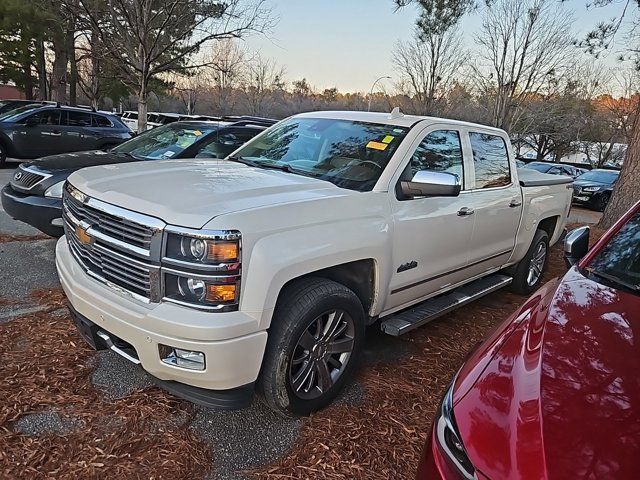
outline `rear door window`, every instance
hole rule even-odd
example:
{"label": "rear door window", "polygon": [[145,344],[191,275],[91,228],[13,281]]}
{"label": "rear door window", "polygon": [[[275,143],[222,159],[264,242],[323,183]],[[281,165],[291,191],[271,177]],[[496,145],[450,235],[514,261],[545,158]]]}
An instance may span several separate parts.
{"label": "rear door window", "polygon": [[508,153],[506,145],[504,141],[500,136],[476,132],[470,132],[469,134],[473,155],[475,174],[475,189],[481,189],[492,188],[505,186],[511,183],[510,167]]}
{"label": "rear door window", "polygon": [[110,120],[106,117],[99,115],[92,115],[93,126],[98,127],[112,127],[112,124]]}
{"label": "rear door window", "polygon": [[72,111],[68,111],[68,126],[79,126],[86,127],[92,125],[92,115],[88,113],[82,112]]}

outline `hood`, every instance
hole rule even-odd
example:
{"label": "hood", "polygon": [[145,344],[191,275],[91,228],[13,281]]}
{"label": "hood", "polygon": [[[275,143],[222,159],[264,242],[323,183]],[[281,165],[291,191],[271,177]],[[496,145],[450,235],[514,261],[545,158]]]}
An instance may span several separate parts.
{"label": "hood", "polygon": [[115,205],[158,218],[170,224],[199,229],[214,217],[224,214],[270,205],[345,195],[353,195],[358,193],[337,187],[329,182],[275,170],[266,170],[224,160],[168,160],[93,167],[76,172],[69,177],[69,182],[87,195]]}
{"label": "hood", "polygon": [[574,269],[570,270],[554,292],[539,301],[539,305],[527,315],[495,354],[472,388],[454,407],[455,416],[471,460],[482,473],[493,479],[504,478],[518,479],[531,478],[563,479],[568,478],[636,478],[640,450],[640,336],[640,297],[593,282]]}
{"label": "hood", "polygon": [[611,183],[594,181],[595,180],[582,180],[576,179],[574,182],[574,186],[584,187],[589,186],[595,186],[604,187],[613,185]]}
{"label": "hood", "polygon": [[111,164],[116,163],[124,163],[136,161],[136,159],[123,155],[116,154],[111,152],[99,150],[86,151],[61,154],[43,157],[26,163],[27,166],[34,166],[41,170],[46,172],[73,171],[86,167]]}

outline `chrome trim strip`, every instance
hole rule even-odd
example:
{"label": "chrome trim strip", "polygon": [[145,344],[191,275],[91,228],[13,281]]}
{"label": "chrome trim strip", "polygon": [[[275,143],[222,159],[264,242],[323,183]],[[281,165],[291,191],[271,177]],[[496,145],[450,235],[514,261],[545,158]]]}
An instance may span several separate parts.
{"label": "chrome trim strip", "polygon": [[197,238],[219,240],[241,240],[241,233],[237,230],[215,230],[193,229],[171,225],[167,225],[164,229],[166,232],[189,236]]}
{"label": "chrome trim strip", "polygon": [[105,234],[97,230],[91,225],[87,230],[87,234],[113,247],[117,248],[121,250],[127,251],[139,256],[146,258],[150,258],[152,254],[148,250],[121,241]]}
{"label": "chrome trim strip", "polygon": [[226,263],[214,264],[196,263],[180,260],[165,256],[161,259],[163,264],[168,264],[172,266],[195,270],[215,272],[234,272],[239,270],[241,266],[241,262]]}
{"label": "chrome trim strip", "polygon": [[89,206],[108,214],[128,220],[141,225],[141,226],[153,229],[163,229],[166,224],[157,218],[145,215],[110,204],[88,196],[84,203]]}
{"label": "chrome trim strip", "polygon": [[200,305],[181,301],[167,297],[163,297],[162,301],[173,303],[178,305],[194,309],[208,311],[220,311],[226,308],[230,310],[237,310],[238,304],[236,303],[232,304],[220,305]]}
{"label": "chrome trim strip", "polygon": [[238,274],[226,275],[209,275],[201,274],[185,271],[178,270],[166,267],[161,268],[162,273],[166,273],[184,277],[188,277],[197,279],[208,280],[212,282],[222,280],[235,279],[237,282],[242,276]]}

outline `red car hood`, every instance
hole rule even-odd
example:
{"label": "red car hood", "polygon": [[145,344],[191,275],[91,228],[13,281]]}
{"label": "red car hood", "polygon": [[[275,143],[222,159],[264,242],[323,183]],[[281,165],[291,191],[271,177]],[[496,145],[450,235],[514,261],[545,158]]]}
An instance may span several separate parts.
{"label": "red car hood", "polygon": [[455,398],[454,415],[470,458],[478,470],[492,479],[638,479],[640,460],[640,297],[596,283],[582,275],[574,267],[560,282],[537,297],[537,305],[514,316],[521,321],[507,330],[494,350],[481,349],[492,359],[476,358],[475,364],[484,364],[483,371],[472,386],[467,378],[458,379],[457,387],[467,385]]}

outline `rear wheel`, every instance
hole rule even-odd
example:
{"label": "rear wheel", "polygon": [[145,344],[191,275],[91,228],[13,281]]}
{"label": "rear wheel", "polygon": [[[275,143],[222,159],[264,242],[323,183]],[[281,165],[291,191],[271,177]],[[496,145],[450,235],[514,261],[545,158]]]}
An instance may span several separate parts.
{"label": "rear wheel", "polygon": [[306,415],[324,407],[332,401],[352,375],[363,345],[365,327],[363,307],[359,299],[351,290],[340,284],[326,279],[311,278],[299,281],[289,286],[283,291],[273,318],[258,387],[267,404],[273,409],[284,415]]}
{"label": "rear wheel", "polygon": [[524,257],[517,265],[513,277],[512,290],[518,293],[528,295],[537,289],[540,284],[542,279],[542,275],[546,265],[548,255],[549,243],[549,236],[544,230],[537,230],[531,245]]}

